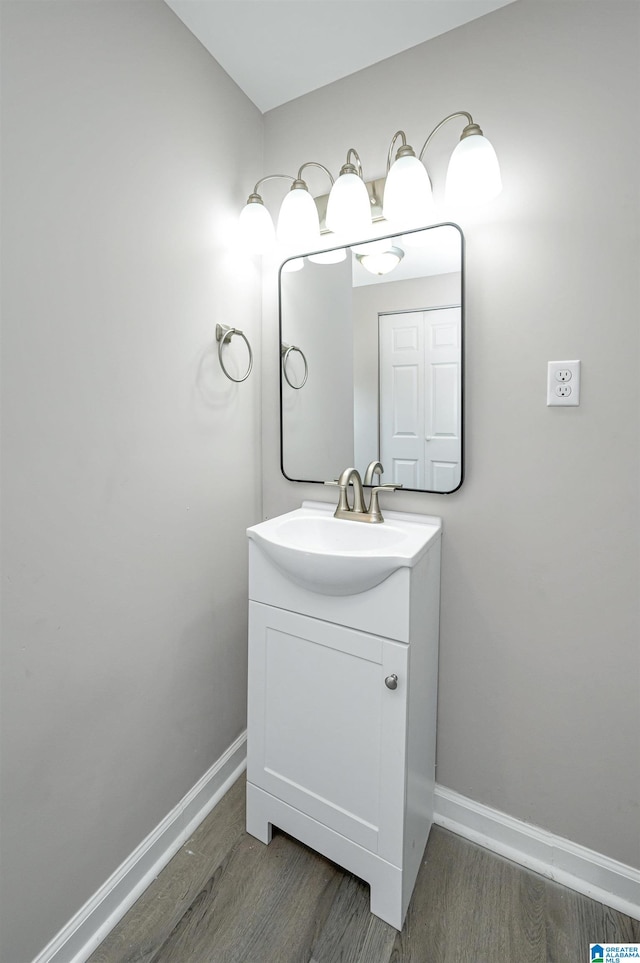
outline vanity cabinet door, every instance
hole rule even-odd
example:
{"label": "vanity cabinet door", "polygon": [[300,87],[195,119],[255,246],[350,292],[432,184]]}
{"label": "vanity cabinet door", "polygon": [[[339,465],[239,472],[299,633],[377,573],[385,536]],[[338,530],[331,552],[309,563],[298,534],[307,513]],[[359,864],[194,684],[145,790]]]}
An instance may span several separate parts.
{"label": "vanity cabinet door", "polygon": [[251,601],[249,623],[248,781],[395,865],[401,865],[405,783],[407,679],[409,649],[407,645]]}

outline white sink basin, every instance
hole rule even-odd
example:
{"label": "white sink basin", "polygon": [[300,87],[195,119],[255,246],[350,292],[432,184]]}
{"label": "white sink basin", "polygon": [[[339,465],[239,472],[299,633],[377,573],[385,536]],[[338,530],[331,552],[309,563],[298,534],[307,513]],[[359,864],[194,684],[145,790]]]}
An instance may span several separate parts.
{"label": "white sink basin", "polygon": [[426,551],[431,541],[439,535],[441,528],[440,518],[394,512],[385,512],[385,522],[377,524],[333,518],[334,505],[304,502],[302,508],[264,522],[248,529],[247,534],[283,574],[308,590],[327,595],[353,595],[369,590],[383,581],[401,567],[413,567]]}

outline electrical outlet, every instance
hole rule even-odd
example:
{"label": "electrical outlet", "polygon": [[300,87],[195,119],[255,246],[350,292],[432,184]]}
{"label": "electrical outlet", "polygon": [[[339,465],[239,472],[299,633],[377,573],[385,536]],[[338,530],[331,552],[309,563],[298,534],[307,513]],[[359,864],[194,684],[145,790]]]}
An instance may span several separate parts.
{"label": "electrical outlet", "polygon": [[547,406],[578,406],[580,402],[580,360],[568,361],[548,362],[547,385]]}

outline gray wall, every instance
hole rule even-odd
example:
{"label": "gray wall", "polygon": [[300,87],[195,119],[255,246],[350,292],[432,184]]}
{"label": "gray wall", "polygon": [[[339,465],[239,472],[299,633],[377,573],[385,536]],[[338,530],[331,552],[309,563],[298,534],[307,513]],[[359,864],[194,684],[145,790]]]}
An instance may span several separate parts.
{"label": "gray wall", "polygon": [[240,326],[260,351],[260,288],[256,266],[231,257],[228,231],[262,167],[261,115],[162,2],[3,2],[2,96],[3,194],[3,393],[2,878],[2,961],[28,963],[242,732],[246,723],[246,526],[260,518],[259,367],[245,384],[235,387],[222,376],[212,347],[216,320]]}
{"label": "gray wall", "polygon": [[[639,413],[638,382],[638,179],[639,3],[543,1],[523,0],[266,114],[265,171],[292,170],[311,157],[337,171],[351,145],[359,150],[368,178],[382,176],[390,137],[401,126],[418,150],[431,127],[452,110],[469,109],[496,147],[503,167],[504,192],[487,212],[459,219],[467,240],[467,478],[460,492],[449,496],[393,494],[382,504],[441,515],[444,520],[442,609],[437,778],[440,784],[634,866],[640,865],[638,819],[640,750],[638,586]],[[269,516],[298,505],[303,497],[330,498],[321,488],[288,484],[278,473],[275,409],[277,365],[273,280],[265,280],[264,397],[264,512]],[[546,361],[581,358],[584,388],[580,408],[546,408]],[[458,137],[454,126],[441,131],[426,159],[435,183],[443,185],[447,157]]]}

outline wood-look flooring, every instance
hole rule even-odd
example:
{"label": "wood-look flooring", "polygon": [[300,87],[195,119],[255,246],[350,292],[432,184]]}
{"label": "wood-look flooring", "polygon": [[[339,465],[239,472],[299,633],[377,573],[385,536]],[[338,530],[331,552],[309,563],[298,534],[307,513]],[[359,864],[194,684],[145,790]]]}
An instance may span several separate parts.
{"label": "wood-look flooring", "polygon": [[436,963],[589,963],[589,942],[640,942],[640,922],[569,890],[438,827],[433,827],[402,933],[369,914],[369,886],[286,835],[277,833],[268,847],[244,832],[244,776],[228,793],[94,953],[87,963]]}

